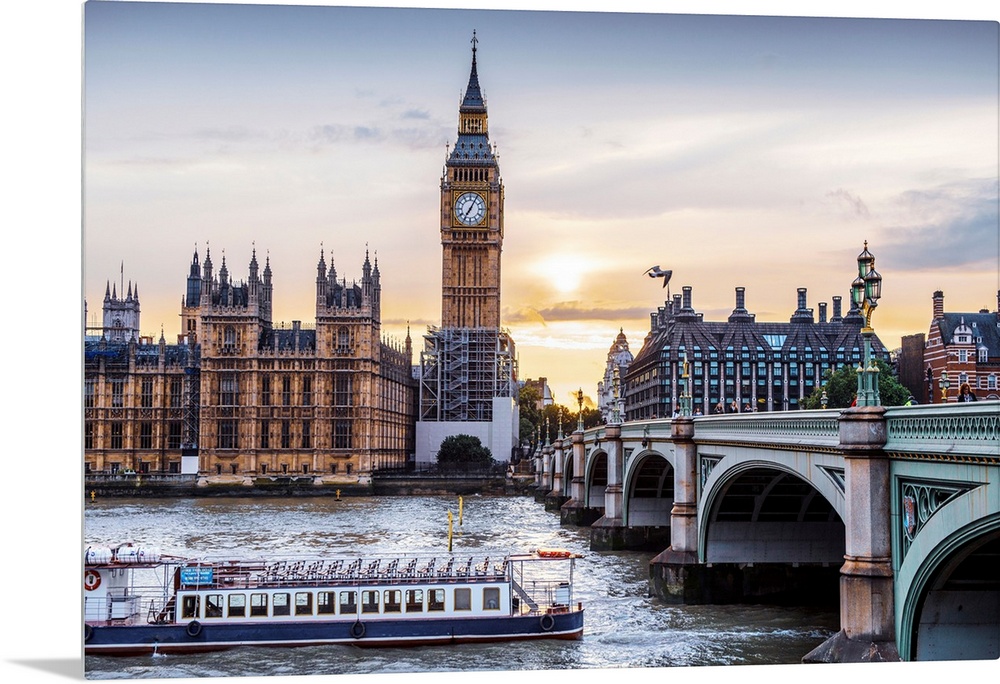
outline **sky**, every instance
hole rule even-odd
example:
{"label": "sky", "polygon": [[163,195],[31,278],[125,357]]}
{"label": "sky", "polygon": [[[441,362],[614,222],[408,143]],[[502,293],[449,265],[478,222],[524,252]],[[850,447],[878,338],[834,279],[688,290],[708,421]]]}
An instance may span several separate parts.
{"label": "sky", "polygon": [[94,2],[84,4],[83,265],[89,324],[97,321],[107,284],[139,288],[144,334],[176,340],[185,281],[194,250],[226,261],[232,279],[245,280],[252,250],[269,259],[274,275],[274,323],[314,322],[315,269],[322,248],[343,278],[359,279],[366,250],[379,262],[383,286],[382,334],[397,341],[440,323],[439,183],[448,144],[457,138],[458,105],[469,75],[473,29],[478,39],[477,61],[506,192],[501,317],[517,344],[521,379],[547,376],[557,401],[574,406],[577,388],[593,397],[613,338],[623,329],[635,354],[667,292],[643,273],[654,264],[672,270],[671,294],[692,286],[694,306],[709,320],[724,320],[735,306],[735,287],[746,287],[747,308],[761,321],[787,321],[797,305],[797,288],[806,288],[808,307],[848,293],[865,240],[885,281],[873,327],[891,349],[904,335],[928,331],[932,292],[942,289],[947,311],[996,309],[998,280],[998,35],[996,22],[497,10]]}
{"label": "sky", "polygon": [[[692,286],[694,306],[710,320],[728,317],[738,286],[758,320],[787,321],[796,307],[796,287],[806,287],[810,307],[847,293],[865,239],[884,278],[883,297],[872,323],[886,344],[928,329],[933,291],[944,290],[946,311],[995,309],[999,275],[997,12],[976,1],[795,3],[796,19],[782,2],[618,2],[612,14],[606,2],[495,2],[489,11],[462,10],[468,3],[440,1],[441,10],[229,7],[148,6],[51,1],[4,3],[0,11],[5,161],[3,215],[6,276],[5,452],[37,480],[4,496],[5,540],[10,548],[46,548],[49,561],[32,567],[34,581],[48,589],[44,612],[34,591],[10,594],[9,609],[32,626],[5,640],[1,665],[24,681],[63,680],[79,672],[79,623],[48,618],[79,598],[77,567],[81,524],[79,464],[82,299],[96,312],[108,281],[129,280],[140,288],[143,333],[175,339],[190,256],[210,245],[215,263],[224,252],[233,277],[244,279],[251,249],[270,257],[274,273],[276,321],[312,323],[315,269],[321,245],[344,277],[359,278],[366,247],[380,260],[385,334],[402,339],[409,321],[414,337],[440,320],[439,182],[447,145],[457,138],[458,102],[469,77],[471,31],[479,37],[478,64],[506,189],[502,317],[518,344],[522,378],[547,376],[563,404],[578,387],[593,396],[609,347],[621,327],[636,353],[666,290],[643,274],[653,264],[672,269],[671,291]],[[811,677],[841,680],[842,669],[810,668]],[[13,587],[22,567],[8,564],[2,577]],[[522,12],[530,6],[587,13]],[[940,676],[954,676],[956,664],[943,663]]]}

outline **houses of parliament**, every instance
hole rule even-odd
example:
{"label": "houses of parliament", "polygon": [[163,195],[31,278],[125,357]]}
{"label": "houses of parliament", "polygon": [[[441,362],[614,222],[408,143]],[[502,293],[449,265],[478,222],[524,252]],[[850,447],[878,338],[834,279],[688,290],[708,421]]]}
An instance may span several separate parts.
{"label": "houses of parliament", "polygon": [[363,482],[373,469],[403,465],[413,449],[415,385],[411,370],[413,352],[409,336],[403,346],[382,340],[380,328],[381,285],[378,264],[365,255],[359,282],[343,280],[321,250],[317,266],[315,326],[308,329],[295,320],[289,328],[272,325],[272,273],[268,259],[261,269],[254,250],[245,281],[232,280],[224,257],[217,273],[209,250],[202,261],[194,251],[181,308],[182,331],[176,344],[168,345],[162,334],[158,342],[139,336],[140,297],[131,284],[122,296],[109,282],[104,296],[102,326],[85,337],[84,420],[85,469],[89,472],[196,473],[211,480],[241,480],[254,475],[305,475],[331,482]]}
{"label": "houses of parliament", "polygon": [[[231,276],[224,255],[217,267],[209,250],[191,257],[180,314],[181,330],[175,344],[140,335],[139,285],[107,282],[100,325],[84,330],[84,460],[86,473],[116,472],[197,474],[200,481],[252,484],[257,477],[305,476],[324,484],[366,484],[374,471],[432,459],[442,437],[462,431],[491,437],[495,457],[504,461],[517,438],[516,367],[512,339],[500,326],[500,259],[503,219],[503,192],[497,160],[489,142],[485,100],[479,87],[474,34],[470,79],[459,114],[459,134],[441,181],[442,325],[429,330],[417,359],[408,332],[405,343],[390,344],[381,334],[382,283],[377,260],[365,253],[359,279],[342,278],[321,247],[316,265],[315,326],[275,327],[272,311],[274,277],[268,257],[260,264],[255,247],[242,279]],[[471,357],[475,360],[456,369],[453,361]]]}

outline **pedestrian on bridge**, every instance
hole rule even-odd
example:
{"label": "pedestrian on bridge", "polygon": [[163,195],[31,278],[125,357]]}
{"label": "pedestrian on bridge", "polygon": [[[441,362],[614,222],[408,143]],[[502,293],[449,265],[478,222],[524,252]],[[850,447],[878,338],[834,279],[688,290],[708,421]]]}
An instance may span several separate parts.
{"label": "pedestrian on bridge", "polygon": [[957,400],[960,402],[972,402],[977,401],[977,397],[973,392],[968,382],[961,384]]}

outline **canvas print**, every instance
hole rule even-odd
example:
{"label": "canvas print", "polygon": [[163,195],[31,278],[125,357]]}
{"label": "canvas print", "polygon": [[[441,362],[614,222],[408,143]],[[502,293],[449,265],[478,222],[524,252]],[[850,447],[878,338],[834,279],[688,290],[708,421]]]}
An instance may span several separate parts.
{"label": "canvas print", "polygon": [[82,649],[88,679],[521,672],[732,665],[993,660],[1000,658],[1000,281],[998,231],[998,33],[995,21],[91,1],[83,5]]}

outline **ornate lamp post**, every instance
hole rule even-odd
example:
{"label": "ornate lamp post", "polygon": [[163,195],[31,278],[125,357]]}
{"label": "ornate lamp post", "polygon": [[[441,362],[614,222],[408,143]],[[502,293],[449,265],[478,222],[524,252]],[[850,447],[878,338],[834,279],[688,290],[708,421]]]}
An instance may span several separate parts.
{"label": "ornate lamp post", "polygon": [[584,398],[582,387],[578,391],[577,395],[578,407],[578,414],[577,431],[583,432],[584,428],[584,424],[582,414],[582,406]]}
{"label": "ornate lamp post", "polygon": [[941,397],[942,403],[948,403],[948,390],[950,383],[948,374],[948,370],[942,370],[939,382],[939,385],[941,389]]}
{"label": "ornate lamp post", "polygon": [[613,404],[610,424],[614,424],[616,425],[621,423],[621,413],[619,401],[620,391],[620,377],[619,368],[616,363],[613,370]]}
{"label": "ornate lamp post", "polygon": [[682,384],[680,402],[681,415],[684,417],[690,417],[692,414],[692,398],[690,393],[689,380],[689,367],[686,352],[682,361],[681,384]]}
{"label": "ornate lamp post", "polygon": [[828,396],[825,383],[821,397],[821,405],[823,409],[826,409],[828,404]]}
{"label": "ornate lamp post", "polygon": [[867,241],[865,241],[863,251],[857,258],[859,274],[852,283],[852,303],[862,312],[865,322],[861,331],[864,347],[863,360],[856,370],[858,375],[857,406],[880,406],[878,386],[878,370],[871,353],[871,338],[874,332],[871,326],[871,319],[881,295],[881,285],[882,279],[875,269],[875,257],[867,250]]}

